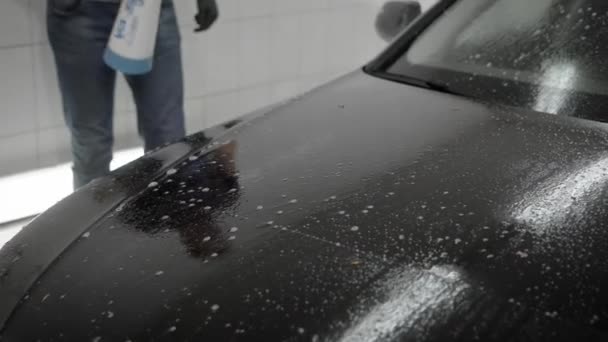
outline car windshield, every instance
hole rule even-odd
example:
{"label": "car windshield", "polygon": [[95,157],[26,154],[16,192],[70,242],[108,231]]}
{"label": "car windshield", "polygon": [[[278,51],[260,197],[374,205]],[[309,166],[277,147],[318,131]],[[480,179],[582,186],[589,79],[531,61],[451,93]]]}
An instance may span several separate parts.
{"label": "car windshield", "polygon": [[461,0],[456,2],[443,14],[436,19],[386,71],[398,77],[421,79],[431,84],[438,83],[453,92],[470,97],[522,107],[541,112],[584,117],[608,122],[608,0]]}

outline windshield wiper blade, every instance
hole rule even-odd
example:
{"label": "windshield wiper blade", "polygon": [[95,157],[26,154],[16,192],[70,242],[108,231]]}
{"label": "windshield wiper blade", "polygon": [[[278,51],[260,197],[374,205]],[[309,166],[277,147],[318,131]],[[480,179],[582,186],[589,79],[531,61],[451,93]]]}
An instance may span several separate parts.
{"label": "windshield wiper blade", "polygon": [[427,80],[407,77],[407,79],[403,82],[410,84],[437,91],[450,94],[455,95],[463,96],[463,94],[452,89],[449,84],[444,83],[433,80]]}
{"label": "windshield wiper blade", "polygon": [[466,95],[451,88],[449,84],[444,83],[434,80],[428,80],[402,75],[397,75],[385,73],[380,76],[398,82],[416,86],[449,94],[460,96],[464,96]]}
{"label": "windshield wiper blade", "polygon": [[438,91],[451,94],[460,95],[462,95],[451,88],[449,84],[447,84],[435,81],[431,81],[425,80],[427,81],[422,81],[424,82],[424,86],[429,89]]}

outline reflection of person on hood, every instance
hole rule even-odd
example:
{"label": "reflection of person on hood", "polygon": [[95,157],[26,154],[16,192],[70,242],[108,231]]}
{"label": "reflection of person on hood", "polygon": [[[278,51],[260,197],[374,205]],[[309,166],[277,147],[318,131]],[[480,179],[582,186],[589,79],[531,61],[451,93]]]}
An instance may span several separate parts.
{"label": "reflection of person on hood", "polygon": [[[180,236],[190,255],[197,257],[208,257],[216,253],[220,254],[229,248],[230,231],[231,227],[218,227],[217,218],[232,207],[237,202],[239,195],[238,179],[235,175],[234,155],[236,144],[232,142],[218,148],[213,154],[213,161],[206,166],[205,179],[205,185],[201,184],[202,190],[209,188],[209,192],[202,192],[203,217],[193,221],[191,217],[183,216],[184,221],[179,230]],[[206,210],[207,206],[212,208]]]}
{"label": "reflection of person on hood", "polygon": [[193,157],[185,164],[180,164],[178,169],[168,171],[166,176],[157,181],[158,186],[148,189],[125,207],[120,214],[121,221],[141,231],[151,234],[163,234],[177,231],[182,242],[190,255],[203,258],[222,253],[229,247],[230,227],[218,226],[218,217],[228,211],[237,202],[239,195],[238,177],[235,172],[234,158],[236,143],[232,142],[221,146],[199,158]]}

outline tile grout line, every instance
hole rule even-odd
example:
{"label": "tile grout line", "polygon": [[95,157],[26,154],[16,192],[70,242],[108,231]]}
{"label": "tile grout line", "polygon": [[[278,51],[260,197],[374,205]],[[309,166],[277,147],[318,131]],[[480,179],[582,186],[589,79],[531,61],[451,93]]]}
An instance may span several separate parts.
{"label": "tile grout line", "polygon": [[[40,107],[40,102],[39,87],[37,73],[39,71],[37,65],[37,54],[35,50],[38,46],[32,45],[30,49],[30,53],[31,63],[33,92],[35,121],[35,140],[36,162],[37,168],[41,167],[40,134],[40,115],[39,111]],[[30,22],[29,29],[30,42],[34,42],[35,38],[32,22],[35,21],[32,1],[30,0],[27,5],[28,9],[28,18]]]}

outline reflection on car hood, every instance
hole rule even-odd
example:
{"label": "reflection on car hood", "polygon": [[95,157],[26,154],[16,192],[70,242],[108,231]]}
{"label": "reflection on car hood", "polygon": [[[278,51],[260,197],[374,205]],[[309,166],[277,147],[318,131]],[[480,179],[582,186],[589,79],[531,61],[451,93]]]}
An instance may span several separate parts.
{"label": "reflection on car hood", "polygon": [[[238,127],[210,146],[196,150],[152,179],[146,180],[142,189],[85,230],[44,273],[15,310],[2,335],[7,340],[63,339],[68,340],[298,340],[311,341],[464,340],[541,340],[606,340],[608,292],[599,286],[608,275],[608,237],[605,205],[608,176],[608,134],[602,124],[489,106],[453,96],[379,80],[357,72]],[[69,208],[53,215],[71,215]],[[35,239],[35,230],[27,232]]]}

